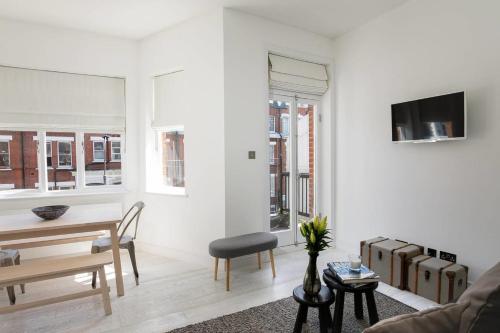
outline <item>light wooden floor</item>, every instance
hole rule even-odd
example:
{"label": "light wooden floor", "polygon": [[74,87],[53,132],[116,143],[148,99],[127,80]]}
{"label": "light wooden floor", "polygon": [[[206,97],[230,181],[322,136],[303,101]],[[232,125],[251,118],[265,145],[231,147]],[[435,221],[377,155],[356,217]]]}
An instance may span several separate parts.
{"label": "light wooden floor", "polygon": [[[257,258],[246,258],[239,264],[235,259],[235,266],[232,270],[232,292],[226,292],[223,278],[214,283],[212,270],[195,264],[143,252],[137,252],[141,282],[141,286],[136,287],[127,253],[122,253],[126,296],[120,298],[116,296],[112,266],[107,267],[108,280],[111,286],[113,314],[109,316],[104,315],[100,297],[93,297],[0,316],[0,332],[96,332],[165,332],[171,329],[216,317],[290,296],[292,288],[301,283],[308,259],[302,248],[289,247],[278,250],[276,258],[277,278],[273,280],[270,265],[265,255],[262,271],[257,270]],[[18,301],[38,299],[45,296],[90,288],[90,275],[84,275],[26,285],[26,295],[21,295],[17,286]],[[436,304],[418,296],[381,284],[378,290],[418,309],[428,308]],[[327,261],[338,260],[346,260],[346,254],[339,250],[327,250],[318,257],[318,267],[325,267]],[[0,306],[8,303],[5,290],[0,290]],[[220,273],[223,269],[223,265],[219,265]]]}

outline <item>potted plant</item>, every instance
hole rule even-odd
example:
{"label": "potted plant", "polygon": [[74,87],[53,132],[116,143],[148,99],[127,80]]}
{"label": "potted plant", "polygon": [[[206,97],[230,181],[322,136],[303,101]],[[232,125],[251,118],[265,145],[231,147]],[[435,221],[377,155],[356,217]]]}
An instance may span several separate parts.
{"label": "potted plant", "polygon": [[312,219],[311,221],[305,222],[299,224],[299,228],[302,235],[306,240],[306,244],[305,248],[308,252],[309,256],[309,263],[304,277],[303,286],[305,293],[310,296],[316,296],[319,292],[321,288],[321,283],[317,267],[317,258],[320,252],[330,247],[331,238],[329,236],[330,231],[327,227],[327,217],[321,218],[317,216]]}

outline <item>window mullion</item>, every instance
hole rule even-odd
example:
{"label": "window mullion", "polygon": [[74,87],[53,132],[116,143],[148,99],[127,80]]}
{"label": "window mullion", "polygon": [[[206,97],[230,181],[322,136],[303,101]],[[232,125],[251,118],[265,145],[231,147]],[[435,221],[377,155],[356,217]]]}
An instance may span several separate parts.
{"label": "window mullion", "polygon": [[39,190],[44,193],[48,192],[48,173],[47,162],[46,138],[46,131],[38,131],[37,135],[38,137],[38,159],[39,181]]}
{"label": "window mullion", "polygon": [[76,168],[77,172],[76,187],[77,190],[82,190],[85,186],[85,160],[84,147],[83,132],[75,132],[76,140]]}

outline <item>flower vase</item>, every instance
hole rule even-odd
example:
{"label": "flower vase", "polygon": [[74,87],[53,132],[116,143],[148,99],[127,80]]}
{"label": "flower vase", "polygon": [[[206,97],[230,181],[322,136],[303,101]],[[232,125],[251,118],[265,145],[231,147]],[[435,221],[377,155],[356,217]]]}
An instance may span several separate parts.
{"label": "flower vase", "polygon": [[319,275],[317,268],[317,261],[318,253],[309,253],[309,263],[304,277],[303,284],[303,288],[305,292],[308,296],[317,296],[321,288],[321,283]]}

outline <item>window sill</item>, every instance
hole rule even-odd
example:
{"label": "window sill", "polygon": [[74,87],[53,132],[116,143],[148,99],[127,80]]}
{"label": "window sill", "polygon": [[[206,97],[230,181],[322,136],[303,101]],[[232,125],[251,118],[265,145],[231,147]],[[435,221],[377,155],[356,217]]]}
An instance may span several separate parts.
{"label": "window sill", "polygon": [[70,197],[88,196],[111,195],[123,195],[129,193],[126,189],[122,187],[118,188],[104,188],[97,190],[92,189],[92,190],[89,189],[77,191],[73,190],[59,190],[42,193],[38,192],[18,193],[0,194],[0,201],[13,200],[23,200],[28,199],[47,198]]}
{"label": "window sill", "polygon": [[0,171],[12,171],[12,169],[10,168],[0,168]]}
{"label": "window sill", "polygon": [[185,188],[177,188],[179,189],[173,188],[159,188],[155,189],[146,190],[145,194],[158,195],[176,196],[179,197],[188,197],[188,195],[186,192]]}

